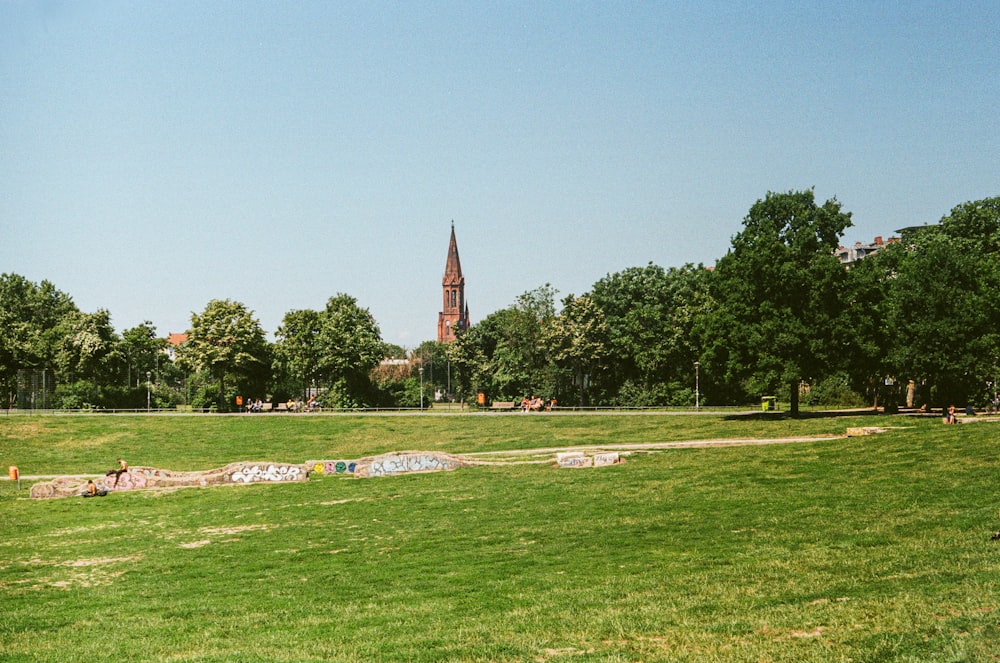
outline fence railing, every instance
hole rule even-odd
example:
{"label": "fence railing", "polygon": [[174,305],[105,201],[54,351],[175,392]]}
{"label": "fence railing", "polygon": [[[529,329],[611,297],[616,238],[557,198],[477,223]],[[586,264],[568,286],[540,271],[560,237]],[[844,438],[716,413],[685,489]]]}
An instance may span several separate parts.
{"label": "fence railing", "polygon": [[171,415],[268,416],[273,417],[360,414],[415,414],[460,415],[477,414],[495,416],[514,414],[541,415],[582,413],[597,414],[634,413],[658,414],[729,413],[751,411],[759,411],[759,406],[672,406],[559,406],[549,411],[535,412],[523,412],[518,408],[507,410],[495,410],[473,406],[459,407],[376,407],[354,408],[320,408],[296,411],[272,410],[264,412],[220,412],[214,407],[188,407],[181,408],[93,408],[71,409],[24,409],[18,408],[0,409],[0,416],[85,415]]}

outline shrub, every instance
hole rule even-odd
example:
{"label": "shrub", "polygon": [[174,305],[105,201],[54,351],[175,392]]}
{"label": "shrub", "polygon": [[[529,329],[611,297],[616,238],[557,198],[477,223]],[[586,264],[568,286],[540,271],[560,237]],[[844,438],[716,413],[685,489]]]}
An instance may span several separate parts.
{"label": "shrub", "polygon": [[862,407],[866,404],[865,398],[851,388],[848,376],[843,373],[838,373],[822,380],[816,384],[811,386],[802,393],[801,401],[804,405],[827,406]]}

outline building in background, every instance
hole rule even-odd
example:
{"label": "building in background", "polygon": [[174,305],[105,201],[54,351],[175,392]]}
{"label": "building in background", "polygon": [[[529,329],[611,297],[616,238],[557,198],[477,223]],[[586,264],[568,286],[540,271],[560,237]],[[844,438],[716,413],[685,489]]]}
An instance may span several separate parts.
{"label": "building in background", "polygon": [[888,244],[901,241],[899,237],[891,237],[884,241],[882,236],[875,236],[873,243],[867,243],[857,242],[851,247],[847,247],[841,246],[836,250],[835,255],[841,263],[848,266],[856,262],[876,253]]}
{"label": "building in background", "polygon": [[455,234],[453,221],[444,276],[442,281],[443,297],[443,310],[439,312],[437,342],[449,343],[455,340],[457,331],[469,328],[469,311],[464,292],[465,282],[461,267]]}

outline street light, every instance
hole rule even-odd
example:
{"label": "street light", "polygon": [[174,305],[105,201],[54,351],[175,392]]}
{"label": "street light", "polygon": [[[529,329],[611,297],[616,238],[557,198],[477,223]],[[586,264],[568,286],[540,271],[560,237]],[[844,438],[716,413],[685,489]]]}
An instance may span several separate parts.
{"label": "street light", "polygon": [[694,365],[696,372],[696,394],[695,392],[696,400],[696,411],[700,411],[700,400],[699,377],[700,362],[696,361]]}
{"label": "street light", "polygon": [[147,370],[146,374],[147,380],[147,412],[149,412],[151,408],[151,386],[150,384],[151,372]]}
{"label": "street light", "polygon": [[423,383],[424,367],[420,365],[419,369],[420,381],[420,409],[422,413],[424,406],[424,390]]}

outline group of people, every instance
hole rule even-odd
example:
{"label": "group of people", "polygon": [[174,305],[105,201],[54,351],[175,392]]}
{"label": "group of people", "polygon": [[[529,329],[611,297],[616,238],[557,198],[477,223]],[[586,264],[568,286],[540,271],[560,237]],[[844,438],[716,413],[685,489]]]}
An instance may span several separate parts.
{"label": "group of people", "polygon": [[[300,400],[290,400],[285,403],[279,403],[277,409],[281,411],[297,412],[304,411],[311,411],[319,409],[319,405],[314,394],[304,403]],[[236,398],[237,406],[242,408],[248,413],[257,413],[267,411],[271,411],[271,402],[266,403],[259,399],[248,398],[245,402],[241,396]]]}
{"label": "group of people", "polygon": [[[99,484],[90,479],[82,493],[83,497],[105,496],[110,492],[111,488],[102,483]],[[128,463],[122,458],[117,458],[117,467],[107,471],[104,477],[109,477],[114,476],[114,483],[112,488],[118,485],[121,475],[128,472]]]}
{"label": "group of people", "polygon": [[520,408],[522,412],[538,412],[543,410],[550,411],[556,404],[556,400],[554,399],[547,401],[536,395],[532,395],[531,397],[526,396],[521,400]]}

